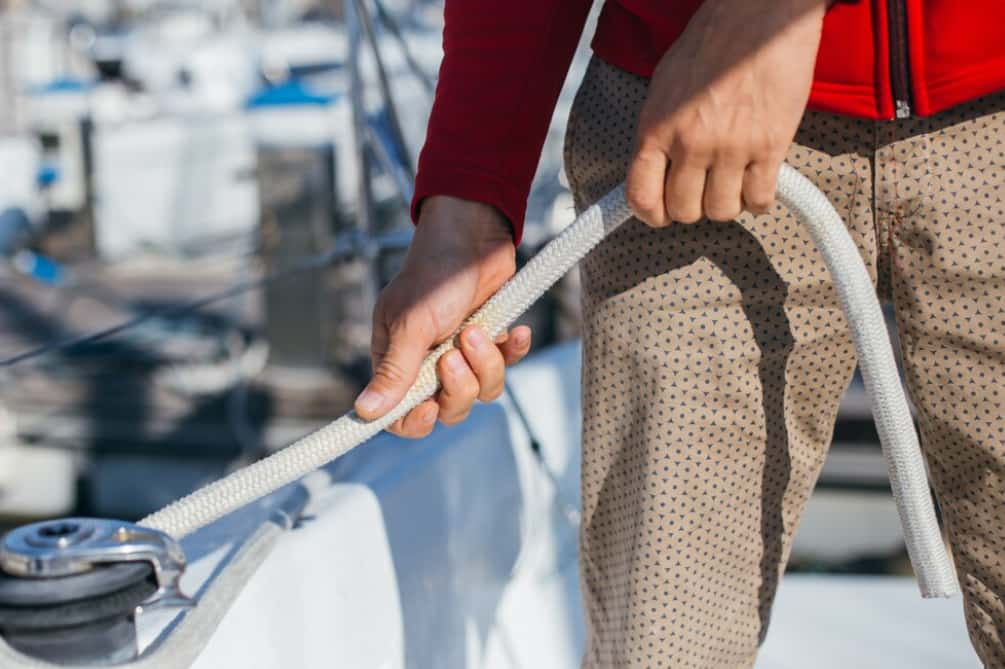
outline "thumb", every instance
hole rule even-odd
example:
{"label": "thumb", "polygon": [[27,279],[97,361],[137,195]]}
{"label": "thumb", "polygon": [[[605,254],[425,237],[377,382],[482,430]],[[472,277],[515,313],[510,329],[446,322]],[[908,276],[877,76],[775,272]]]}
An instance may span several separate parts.
{"label": "thumb", "polygon": [[432,342],[405,328],[396,328],[390,333],[386,349],[378,362],[372,379],[356,399],[354,408],[359,417],[369,421],[380,417],[397,405],[414,382],[421,364]]}

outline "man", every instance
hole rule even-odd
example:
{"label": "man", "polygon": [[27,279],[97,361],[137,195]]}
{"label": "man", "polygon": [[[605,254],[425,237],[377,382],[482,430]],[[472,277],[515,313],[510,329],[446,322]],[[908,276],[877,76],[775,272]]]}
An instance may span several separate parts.
{"label": "man", "polygon": [[[856,365],[853,347],[823,261],[800,226],[773,199],[779,165],[785,159],[824,189],[846,221],[885,299],[891,299],[899,322],[905,372],[962,587],[971,640],[986,667],[1005,667],[1005,212],[1005,13],[999,0],[805,0],[607,0],[593,43],[595,55],[572,110],[566,142],[566,169],[580,210],[624,179],[636,218],[620,228],[583,262],[584,352],[581,568],[588,632],[585,667],[747,667],[754,661],[799,516],[821,466],[842,394]],[[443,62],[413,205],[418,228],[402,272],[383,292],[374,318],[375,377],[355,405],[365,419],[382,414],[401,398],[428,349],[449,334],[512,273],[529,186],[556,97],[590,6],[589,0],[447,0]],[[499,395],[505,366],[527,353],[531,332],[519,327],[493,343],[471,327],[439,367],[443,390],[392,427],[405,437],[427,435],[437,419],[449,424],[464,419],[474,401]]]}

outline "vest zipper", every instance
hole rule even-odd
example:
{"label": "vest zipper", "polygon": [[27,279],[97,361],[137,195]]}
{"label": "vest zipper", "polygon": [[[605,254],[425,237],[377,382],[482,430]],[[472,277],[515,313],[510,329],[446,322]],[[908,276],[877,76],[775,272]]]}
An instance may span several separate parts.
{"label": "vest zipper", "polygon": [[901,119],[911,118],[912,112],[907,33],[907,24],[906,9],[904,0],[888,0],[888,10],[891,76],[891,82],[896,118]]}

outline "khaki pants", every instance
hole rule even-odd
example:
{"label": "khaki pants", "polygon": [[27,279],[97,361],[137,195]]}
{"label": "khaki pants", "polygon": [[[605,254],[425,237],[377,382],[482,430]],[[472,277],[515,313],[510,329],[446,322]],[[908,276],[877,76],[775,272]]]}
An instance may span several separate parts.
{"label": "khaki pants", "polygon": [[[748,667],[766,631],[772,602],[801,512],[820,470],[832,433],[837,407],[856,365],[854,349],[826,268],[808,236],[780,205],[769,215],[652,229],[634,219],[617,230],[583,262],[584,349],[581,568],[589,635],[584,667]],[[923,443],[958,570],[972,643],[988,667],[1005,667],[1005,176],[1005,94],[997,94],[927,119],[876,122],[808,112],[787,160],[823,189],[844,218],[882,294],[895,308],[909,393],[918,410]],[[566,145],[566,169],[580,210],[623,179],[648,81],[594,59],[571,112]]]}

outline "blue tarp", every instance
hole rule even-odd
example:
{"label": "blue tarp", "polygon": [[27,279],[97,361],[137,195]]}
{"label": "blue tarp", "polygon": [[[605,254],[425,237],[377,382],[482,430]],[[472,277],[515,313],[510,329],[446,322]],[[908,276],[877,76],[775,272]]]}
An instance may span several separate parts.
{"label": "blue tarp", "polygon": [[295,79],[291,79],[279,85],[267,88],[257,93],[246,101],[245,109],[251,109],[269,107],[296,106],[325,106],[337,99],[338,95],[330,95],[320,94],[307,88],[303,83]]}
{"label": "blue tarp", "polygon": [[70,77],[64,77],[55,79],[42,85],[36,86],[31,89],[31,94],[40,95],[62,93],[81,93],[86,92],[92,89],[95,84],[91,81]]}

